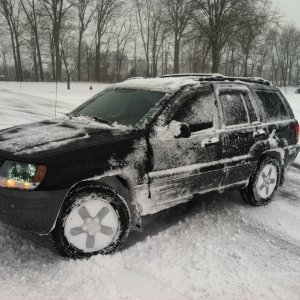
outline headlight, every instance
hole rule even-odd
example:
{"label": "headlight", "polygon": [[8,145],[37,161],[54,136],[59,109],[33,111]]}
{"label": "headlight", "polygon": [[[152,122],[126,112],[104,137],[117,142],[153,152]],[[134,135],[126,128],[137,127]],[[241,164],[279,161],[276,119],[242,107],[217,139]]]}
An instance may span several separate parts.
{"label": "headlight", "polygon": [[15,189],[32,190],[36,188],[40,184],[44,178],[47,170],[46,166],[42,165],[38,166],[31,164],[21,163],[9,161],[5,161],[0,168],[0,187]]}

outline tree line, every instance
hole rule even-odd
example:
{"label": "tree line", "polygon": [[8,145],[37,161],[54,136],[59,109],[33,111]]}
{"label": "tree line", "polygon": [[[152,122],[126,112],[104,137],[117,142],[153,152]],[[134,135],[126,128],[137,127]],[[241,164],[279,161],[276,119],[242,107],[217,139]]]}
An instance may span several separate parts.
{"label": "tree line", "polygon": [[44,81],[48,80],[59,81],[63,80],[116,82],[134,76],[155,77],[167,73],[192,72],[204,73],[209,72],[233,76],[262,76],[282,85],[297,84],[300,79],[300,30],[293,25],[285,22],[269,0],[81,0],[0,0],[0,47],[1,51],[0,76],[7,79]]}

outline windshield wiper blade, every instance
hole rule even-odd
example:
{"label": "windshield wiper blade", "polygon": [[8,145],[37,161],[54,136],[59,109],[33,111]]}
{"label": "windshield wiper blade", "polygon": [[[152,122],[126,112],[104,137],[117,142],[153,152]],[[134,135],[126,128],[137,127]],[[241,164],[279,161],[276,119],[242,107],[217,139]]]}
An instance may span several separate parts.
{"label": "windshield wiper blade", "polygon": [[91,118],[96,121],[99,122],[104,123],[108,125],[112,126],[113,122],[102,118],[96,116],[92,116]]}
{"label": "windshield wiper blade", "polygon": [[96,116],[89,116],[83,115],[75,116],[70,113],[66,113],[65,115],[71,119],[74,118],[79,118],[81,117],[94,120],[95,121],[102,123],[104,123],[111,126],[113,125],[113,122]]}

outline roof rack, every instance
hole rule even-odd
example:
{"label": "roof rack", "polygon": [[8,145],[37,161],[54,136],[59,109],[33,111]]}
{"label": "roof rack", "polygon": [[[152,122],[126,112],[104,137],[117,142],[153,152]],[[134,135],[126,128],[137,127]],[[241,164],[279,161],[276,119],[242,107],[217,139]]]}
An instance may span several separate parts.
{"label": "roof rack", "polygon": [[262,84],[267,85],[272,85],[270,81],[264,79],[259,77],[237,77],[225,76],[221,74],[215,73],[181,73],[177,74],[167,74],[162,76],[162,78],[173,77],[193,77],[197,80],[202,81],[240,81],[250,83]]}
{"label": "roof rack", "polygon": [[166,74],[161,76],[161,78],[176,77],[213,77],[222,76],[221,74],[217,73],[179,73],[177,74]]}
{"label": "roof rack", "polygon": [[199,81],[240,81],[250,83],[262,84],[270,86],[271,85],[272,85],[270,81],[264,79],[259,77],[233,77],[227,76],[220,75],[216,76],[212,76],[201,78],[199,78]]}

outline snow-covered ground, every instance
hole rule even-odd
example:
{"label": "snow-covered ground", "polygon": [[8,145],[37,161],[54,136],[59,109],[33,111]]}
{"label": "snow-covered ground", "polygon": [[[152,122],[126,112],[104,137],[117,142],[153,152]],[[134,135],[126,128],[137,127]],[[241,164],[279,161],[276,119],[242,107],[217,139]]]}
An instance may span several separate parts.
{"label": "snow-covered ground", "polygon": [[[300,123],[300,94],[295,94],[295,90],[297,90],[293,87],[289,87],[285,88],[281,88],[282,93],[283,93],[288,100],[292,108],[296,118]],[[300,154],[299,154],[295,162],[300,165]],[[300,144],[300,139],[299,142]]]}
{"label": "snow-covered ground", "polygon": [[[123,251],[113,256],[98,256],[86,261],[65,261],[52,252],[27,239],[23,238],[12,227],[0,225],[0,299],[10,300],[25,299],[131,299],[176,299],[212,299],[216,300],[265,299],[300,300],[300,189],[300,169],[290,168],[285,185],[273,202],[265,207],[253,208],[243,203],[237,191],[220,194],[215,193],[197,197],[196,201],[147,218],[144,233],[132,233]],[[51,83],[23,83],[20,90],[19,83],[0,83],[0,128],[51,117],[54,115],[55,85]],[[89,91],[89,84],[73,84],[71,90],[67,91],[64,84],[59,84],[58,93],[58,109],[60,113],[67,112],[105,87],[101,84],[93,84],[93,90]],[[287,96],[295,113],[300,121],[300,95],[293,94],[294,89],[289,88]]]}
{"label": "snow-covered ground", "polygon": [[[56,88],[55,83],[40,83],[26,82],[21,84],[17,82],[0,82],[0,129],[16,125],[52,118],[55,116]],[[63,113],[69,112],[98,92],[104,89],[108,85],[95,83],[91,84],[86,83],[77,83],[71,85],[71,90],[67,90],[65,83],[58,83],[57,96],[57,116],[62,116]],[[89,90],[91,85],[93,89]]]}

